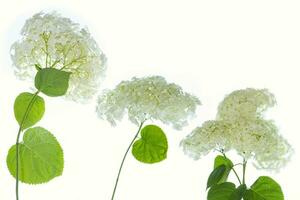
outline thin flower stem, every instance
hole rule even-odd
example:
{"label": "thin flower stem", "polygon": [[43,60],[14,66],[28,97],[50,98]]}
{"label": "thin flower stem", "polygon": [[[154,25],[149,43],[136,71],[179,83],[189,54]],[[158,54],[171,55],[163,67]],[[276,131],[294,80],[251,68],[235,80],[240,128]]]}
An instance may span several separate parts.
{"label": "thin flower stem", "polygon": [[17,136],[16,145],[16,200],[19,200],[19,141],[22,130],[23,125],[34,103],[39,92],[40,91],[37,91],[32,98],[30,102],[27,107],[22,120],[20,124]]}
{"label": "thin flower stem", "polygon": [[115,195],[119,179],[123,166],[124,163],[127,155],[130,149],[134,142],[137,138],[144,123],[143,121],[140,125],[136,134],[128,147],[123,157],[118,173],[114,188],[113,193],[111,199],[112,200],[113,200]]}
{"label": "thin flower stem", "polygon": [[[240,184],[242,184],[242,182],[239,176],[238,175],[238,174],[235,169],[234,166],[236,165],[234,165],[230,168],[232,169]],[[227,158],[225,153],[223,152],[225,151],[220,151],[225,158]]]}
{"label": "thin flower stem", "polygon": [[53,68],[56,64],[60,62],[60,60],[55,60],[50,67],[51,68]]}
{"label": "thin flower stem", "polygon": [[234,165],[234,166],[243,165],[243,163],[237,163],[235,164]]}
{"label": "thin flower stem", "polygon": [[45,44],[45,48],[44,52],[46,55],[45,63],[45,67],[48,68],[49,58],[50,60],[50,64],[51,62],[51,58],[49,54],[49,46],[48,41],[49,43],[50,33],[48,36],[46,32],[44,32],[42,36],[43,39]]}
{"label": "thin flower stem", "polygon": [[246,168],[247,162],[244,157],[243,164],[243,184],[245,184],[246,180],[245,182]]}
{"label": "thin flower stem", "polygon": [[238,175],[235,169],[234,170],[234,166],[233,165],[232,169],[238,180],[241,185],[242,183],[239,176]]}

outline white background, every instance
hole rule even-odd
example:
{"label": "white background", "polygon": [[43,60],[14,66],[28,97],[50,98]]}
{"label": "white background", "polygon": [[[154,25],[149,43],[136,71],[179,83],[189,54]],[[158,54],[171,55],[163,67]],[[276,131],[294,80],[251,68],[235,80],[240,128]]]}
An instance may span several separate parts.
{"label": "white background", "polygon": [[[237,0],[218,1],[212,0],[207,1],[145,0],[99,0],[95,1],[87,0],[78,1],[72,0],[9,0],[1,3],[0,14],[0,168],[0,200],[14,200],[14,179],[10,176],[5,163],[7,151],[15,142],[17,128],[12,109],[14,100],[18,93],[29,90],[29,84],[17,80],[14,76],[9,53],[10,46],[19,36],[19,32],[25,20],[41,10],[58,10],[65,16],[88,26],[92,34],[108,57],[108,67],[107,76],[101,88],[111,88],[122,80],[137,76],[156,74],[165,76],[168,81],[177,83],[187,91],[199,96],[203,104],[197,112],[198,116],[190,125],[181,131],[176,131],[167,126],[162,125],[169,139],[169,152],[167,161],[154,165],[146,165],[135,161],[131,155],[127,159],[117,193],[116,200],[170,200],[206,200],[205,184],[212,165],[215,153],[195,162],[184,155],[178,145],[180,140],[203,121],[214,118],[217,106],[224,96],[234,90],[249,87],[270,89],[277,96],[278,106],[267,115],[276,120],[283,135],[290,141],[296,152],[287,167],[281,170],[279,174],[272,174],[249,167],[247,178],[249,186],[260,175],[270,175],[280,182],[287,200],[299,200],[299,172],[300,164],[299,157],[300,131],[299,127],[300,99],[299,80],[300,52],[300,1],[254,0],[249,1]],[[81,105],[59,98],[45,98],[47,107],[45,116],[39,124],[54,133],[64,149],[65,157],[65,167],[63,176],[56,178],[48,184],[33,186],[22,184],[20,194],[22,200],[72,200],[109,200],[122,156],[137,128],[125,119],[116,127],[111,127],[107,122],[99,120],[95,113],[95,103]]]}

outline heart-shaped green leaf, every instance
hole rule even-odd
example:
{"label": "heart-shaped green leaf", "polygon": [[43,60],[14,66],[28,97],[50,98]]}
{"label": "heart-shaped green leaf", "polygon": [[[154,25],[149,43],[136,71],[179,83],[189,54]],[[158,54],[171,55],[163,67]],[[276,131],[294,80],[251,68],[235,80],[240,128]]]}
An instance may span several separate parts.
{"label": "heart-shaped green leaf", "polygon": [[166,159],[167,156],[168,144],[166,136],[161,128],[155,125],[147,125],[142,129],[141,134],[141,138],[138,140],[133,144],[132,153],[135,158],[139,161],[143,162],[144,163],[156,163]]}
{"label": "heart-shaped green leaf", "polygon": [[[29,93],[25,92],[18,95],[14,103],[14,114],[17,121],[20,126],[22,126],[22,130],[32,126],[38,122],[43,117],[45,110],[45,104],[43,98],[39,96]],[[27,110],[27,115],[26,113]],[[24,118],[25,115],[25,120]]]}
{"label": "heart-shaped green leaf", "polygon": [[45,68],[38,71],[35,78],[35,86],[38,90],[42,92],[48,96],[53,97],[60,96],[64,95],[67,91],[69,86],[69,82],[70,74],[71,73],[52,68]]}
{"label": "heart-shaped green leaf", "polygon": [[226,157],[219,155],[215,158],[214,165],[214,169],[222,165],[225,165],[226,167],[226,171],[225,171],[223,176],[218,183],[222,183],[227,181],[228,177],[233,166],[233,164],[231,160]]}
{"label": "heart-shaped green leaf", "polygon": [[208,193],[207,200],[232,200],[230,198],[232,194],[235,190],[235,184],[229,182],[225,182],[225,183],[218,184],[211,187]]}
{"label": "heart-shaped green leaf", "polygon": [[266,176],[260,176],[251,187],[251,189],[246,191],[244,198],[246,200],[284,200],[284,196],[281,188],[279,184],[271,178]]}
{"label": "heart-shaped green leaf", "polygon": [[224,175],[226,171],[226,167],[223,163],[223,165],[221,165],[215,168],[211,173],[208,179],[207,184],[207,188],[209,188],[214,185],[218,184],[220,180],[221,180]]}
{"label": "heart-shaped green leaf", "polygon": [[[20,181],[30,184],[39,184],[47,182],[58,176],[62,175],[64,164],[63,151],[60,145],[54,136],[50,132],[43,128],[38,127],[28,129],[24,134],[23,140],[19,145],[19,177]],[[16,144],[10,148],[7,157],[7,165],[10,172],[15,178],[16,174]]]}

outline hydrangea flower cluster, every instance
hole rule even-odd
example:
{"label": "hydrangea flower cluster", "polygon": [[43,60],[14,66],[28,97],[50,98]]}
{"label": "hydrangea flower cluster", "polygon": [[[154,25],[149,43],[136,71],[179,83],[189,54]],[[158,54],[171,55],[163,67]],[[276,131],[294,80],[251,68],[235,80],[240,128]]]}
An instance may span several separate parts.
{"label": "hydrangea flower cluster", "polygon": [[93,38],[91,36],[87,29],[81,28],[79,24],[72,22],[70,19],[62,17],[55,12],[51,13],[43,13],[41,12],[28,19],[21,31],[22,39],[14,43],[11,48],[11,56],[15,70],[16,76],[21,79],[32,79],[36,73],[36,68],[54,68],[66,71],[71,73],[68,91],[66,97],[76,101],[84,101],[89,99],[94,96],[99,86],[99,82],[102,78],[106,69],[106,59],[104,55]]}
{"label": "hydrangea flower cluster", "polygon": [[269,92],[265,89],[260,90],[252,89],[247,89],[245,90],[238,90],[233,92],[229,95],[224,98],[223,102],[219,105],[217,119],[220,120],[238,120],[242,118],[246,120],[250,120],[258,118],[262,118],[262,114],[269,108],[274,106],[276,104],[276,100],[273,94]]}
{"label": "hydrangea flower cluster", "polygon": [[108,120],[113,126],[118,121],[122,119],[126,112],[130,121],[138,125],[146,119],[159,120],[166,124],[171,124],[174,128],[179,129],[187,124],[188,117],[194,116],[197,105],[201,105],[199,99],[196,97],[183,91],[181,87],[173,83],[167,83],[163,77],[157,76],[149,76],[151,77],[139,78],[134,78],[129,81],[123,81],[117,85],[115,89],[103,92],[105,93],[99,96],[98,101],[97,112],[99,117]]}
{"label": "hydrangea flower cluster", "polygon": [[233,149],[237,151],[237,153],[247,159],[253,158],[255,167],[262,169],[277,170],[285,165],[285,164],[290,158],[292,151],[290,144],[278,133],[278,129],[273,121],[264,119],[263,116],[263,112],[276,104],[276,101],[273,94],[264,89],[262,90],[258,90],[249,88],[247,89],[234,91],[221,102],[218,108],[217,120],[205,121],[202,126],[193,130],[191,134],[184,139],[181,144],[185,153],[191,156],[192,158],[197,159],[207,154],[213,150],[223,151],[225,152]]}

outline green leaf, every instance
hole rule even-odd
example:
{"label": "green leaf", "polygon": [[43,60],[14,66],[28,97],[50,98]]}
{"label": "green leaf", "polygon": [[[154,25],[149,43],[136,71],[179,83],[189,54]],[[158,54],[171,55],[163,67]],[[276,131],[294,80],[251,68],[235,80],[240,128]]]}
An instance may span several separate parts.
{"label": "green leaf", "polygon": [[[50,132],[45,129],[41,127],[34,127],[26,130],[23,137],[23,141],[19,145],[19,177],[20,181],[25,183],[32,184],[38,184],[45,183],[62,174],[64,165],[63,151],[60,145],[54,136]],[[10,148],[7,157],[7,165],[10,172],[12,176],[16,177],[16,144]]]}
{"label": "green leaf", "polygon": [[[45,104],[43,98],[39,96],[29,93],[25,92],[18,95],[14,103],[14,114],[17,121],[20,126],[22,126],[22,129],[25,129],[34,125],[35,124],[39,121],[40,121],[44,114],[45,110]],[[27,110],[28,110],[27,114],[23,122],[23,119],[25,115]]]}
{"label": "green leaf", "polygon": [[250,189],[246,191],[243,197],[244,200],[265,200],[265,199],[253,191],[253,190]]}
{"label": "green leaf", "polygon": [[247,190],[246,194],[244,195],[244,199],[247,200],[284,200],[284,196],[281,188],[279,184],[271,178],[266,176],[262,176],[258,178],[253,185],[252,185],[250,190]]}
{"label": "green leaf", "polygon": [[141,138],[138,140],[133,144],[132,153],[135,158],[139,161],[145,163],[156,163],[166,159],[167,156],[168,144],[166,136],[161,128],[155,125],[147,125],[142,129],[141,134]]}
{"label": "green leaf", "polygon": [[232,161],[226,157],[219,155],[215,158],[214,163],[214,168],[218,167],[219,166],[224,164],[225,165],[231,166],[232,168],[233,164]]}
{"label": "green leaf", "polygon": [[232,200],[230,198],[232,194],[235,190],[235,184],[229,182],[225,182],[225,183],[218,184],[211,187],[208,193],[207,199],[210,200]]}
{"label": "green leaf", "polygon": [[51,97],[61,96],[65,94],[66,93],[69,86],[69,82],[70,74],[69,72],[61,71],[57,69],[51,68],[45,68],[38,71],[35,78],[35,86],[38,90]]}
{"label": "green leaf", "polygon": [[227,181],[228,177],[233,166],[233,164],[231,160],[226,157],[219,155],[215,158],[214,165],[214,169],[222,165],[225,165],[226,167],[226,171],[225,171],[223,176],[218,183],[222,183]]}
{"label": "green leaf", "polygon": [[231,195],[229,200],[242,200],[243,197],[247,189],[247,186],[244,184],[241,185],[237,188],[235,190]]}
{"label": "green leaf", "polygon": [[207,184],[207,188],[209,188],[214,185],[219,183],[218,182],[222,179],[222,178],[224,175],[226,171],[226,167],[223,163],[223,165],[221,165],[214,169],[211,173],[208,179]]}

